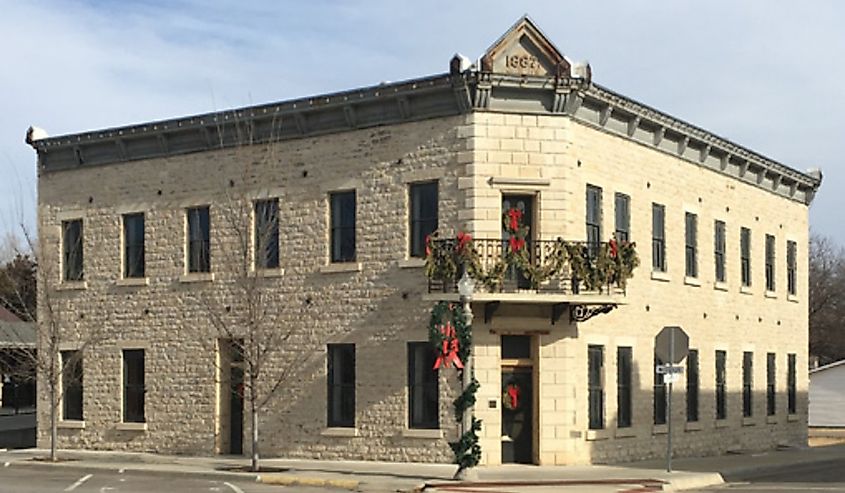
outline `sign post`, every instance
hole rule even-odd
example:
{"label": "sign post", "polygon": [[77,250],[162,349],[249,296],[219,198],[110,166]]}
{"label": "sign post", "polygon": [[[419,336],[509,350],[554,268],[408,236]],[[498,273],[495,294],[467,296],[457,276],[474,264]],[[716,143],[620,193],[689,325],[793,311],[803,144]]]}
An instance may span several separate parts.
{"label": "sign post", "polygon": [[668,385],[668,391],[666,392],[667,448],[666,458],[667,472],[672,472],[672,392],[673,384],[683,371],[682,367],[676,366],[686,358],[689,350],[689,337],[680,326],[665,326],[655,338],[655,356],[665,363],[658,368],[658,372],[664,374],[664,383]]}

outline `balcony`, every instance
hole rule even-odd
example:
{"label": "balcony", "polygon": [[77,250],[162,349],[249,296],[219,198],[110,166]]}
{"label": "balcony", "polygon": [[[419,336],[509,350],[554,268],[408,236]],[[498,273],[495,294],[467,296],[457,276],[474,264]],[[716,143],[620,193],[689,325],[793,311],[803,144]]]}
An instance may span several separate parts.
{"label": "balcony", "polygon": [[426,259],[426,272],[429,294],[425,299],[458,301],[457,282],[465,271],[475,280],[476,290],[472,301],[485,303],[485,321],[489,321],[501,303],[544,304],[552,305],[551,320],[554,325],[568,307],[571,321],[582,321],[601,313],[606,313],[624,302],[627,284],[639,262],[634,243],[600,242],[592,243],[562,240],[521,240],[512,236],[508,240],[496,239],[474,239],[462,232],[454,238],[440,238],[435,235],[427,240]]}

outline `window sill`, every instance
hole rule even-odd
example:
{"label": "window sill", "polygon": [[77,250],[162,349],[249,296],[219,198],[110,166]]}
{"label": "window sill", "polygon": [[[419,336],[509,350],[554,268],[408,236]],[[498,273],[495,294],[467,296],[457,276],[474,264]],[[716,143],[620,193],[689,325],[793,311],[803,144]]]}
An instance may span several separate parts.
{"label": "window sill", "polygon": [[55,287],[59,291],[66,291],[85,290],[88,288],[87,281],[64,281],[59,284]]}
{"label": "window sill", "polygon": [[652,430],[652,434],[655,435],[663,435],[668,433],[668,425],[664,424],[659,424],[657,425],[653,425]]}
{"label": "window sill", "polygon": [[777,296],[776,292],[767,290],[764,295],[766,299],[767,298],[772,299],[776,299],[777,297]]}
{"label": "window sill", "polygon": [[769,424],[776,424],[778,423],[778,419],[776,415],[768,415],[766,418],[766,423]]}
{"label": "window sill", "polygon": [[753,291],[751,287],[749,286],[741,286],[740,288],[740,292],[741,294],[752,295],[753,293]]}
{"label": "window sill", "polygon": [[147,422],[140,423],[132,422],[121,422],[116,425],[114,429],[121,431],[147,431]]}
{"label": "window sill", "polygon": [[742,426],[753,426],[757,424],[757,422],[756,418],[752,416],[753,417],[743,417],[742,422]]}
{"label": "window sill", "polygon": [[359,437],[359,430],[354,427],[330,427],[322,430],[320,434],[327,437]]}
{"label": "window sill", "polygon": [[587,441],[592,441],[605,440],[610,438],[609,432],[605,428],[600,430],[587,430],[585,437]]}
{"label": "window sill", "polygon": [[729,425],[727,419],[722,418],[724,419],[717,419],[715,422],[715,428],[727,428]]}
{"label": "window sill", "polygon": [[337,273],[356,272],[360,272],[362,269],[362,264],[359,262],[345,262],[341,263],[333,263],[325,265],[320,268],[320,272],[326,274]]}
{"label": "window sill", "polygon": [[282,268],[268,268],[266,269],[259,269],[250,271],[248,275],[253,278],[274,278],[283,277],[286,271]]}
{"label": "window sill", "polygon": [[406,438],[421,439],[443,439],[443,433],[441,429],[404,429],[402,432],[402,436]]}
{"label": "window sill", "polygon": [[425,266],[425,260],[420,258],[411,258],[407,259],[399,260],[398,263],[399,268],[421,268]]}
{"label": "window sill", "polygon": [[685,423],[685,431],[698,431],[702,430],[702,425],[700,421],[691,422],[689,421]]}
{"label": "window sill", "polygon": [[796,414],[788,414],[787,417],[787,421],[790,422],[796,422],[800,420],[800,416]]}
{"label": "window sill", "polygon": [[728,291],[728,287],[727,283],[723,282],[715,282],[714,284],[714,288],[715,290],[724,291]]}
{"label": "window sill", "polygon": [[664,271],[652,271],[651,274],[651,279],[654,280],[664,282],[669,282],[672,280],[671,279],[668,273]]}
{"label": "window sill", "polygon": [[699,287],[701,286],[701,282],[699,278],[693,277],[685,276],[684,280],[684,284],[687,285],[692,286]]}
{"label": "window sill", "polygon": [[614,435],[615,438],[625,438],[634,437],[637,435],[635,429],[630,426],[628,427],[620,428],[616,428]]}
{"label": "window sill", "polygon": [[182,275],[178,280],[182,283],[189,283],[210,282],[214,282],[214,273],[206,272],[199,272],[195,273],[190,273]]}
{"label": "window sill", "polygon": [[85,429],[85,421],[73,420],[59,420],[57,423],[57,427],[60,429],[74,429],[78,430]]}
{"label": "window sill", "polygon": [[798,303],[799,301],[798,295],[790,294],[788,295],[787,296],[787,300],[791,302]]}
{"label": "window sill", "polygon": [[121,278],[116,280],[115,285],[121,287],[141,287],[149,285],[149,278],[145,277],[141,278]]}

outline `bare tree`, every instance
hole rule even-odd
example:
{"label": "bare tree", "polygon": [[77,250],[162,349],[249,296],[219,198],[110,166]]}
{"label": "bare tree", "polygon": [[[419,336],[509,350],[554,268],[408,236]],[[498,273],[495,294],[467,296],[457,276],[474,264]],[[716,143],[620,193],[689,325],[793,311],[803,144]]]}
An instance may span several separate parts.
{"label": "bare tree", "polygon": [[845,358],[845,251],[830,238],[812,234],[809,249],[809,302],[810,354],[817,357],[822,365]]}
{"label": "bare tree", "polygon": [[[71,329],[67,309],[58,310],[57,285],[59,278],[56,268],[61,247],[56,241],[56,254],[46,255],[39,247],[51,244],[44,241],[36,243],[25,225],[22,221],[20,227],[26,249],[14,251],[15,259],[24,258],[34,266],[37,294],[37,306],[32,302],[31,283],[25,276],[13,275],[14,269],[0,269],[0,283],[5,287],[0,294],[0,305],[15,307],[15,314],[24,321],[35,325],[36,351],[14,351],[15,361],[11,362],[17,369],[18,375],[33,378],[37,375],[47,388],[50,417],[50,461],[57,461],[57,432],[60,408],[68,387],[65,383],[72,376],[86,350],[102,340],[102,331],[92,327],[91,332],[83,334]],[[12,336],[23,343],[30,339],[23,331],[13,332]],[[65,353],[67,357],[62,358],[62,350],[71,344],[77,349]],[[81,236],[78,244],[70,247],[81,248]],[[51,256],[56,256],[55,260],[51,262]]]}
{"label": "bare tree", "polygon": [[[218,337],[209,341],[207,332],[201,335],[217,351],[231,350],[230,358],[217,358],[218,371],[225,371],[225,362],[233,357],[243,363],[242,392],[249,410],[251,435],[251,471],[259,471],[259,434],[262,411],[316,354],[327,334],[317,337],[313,331],[297,331],[297,325],[281,323],[280,307],[272,295],[278,293],[277,284],[280,276],[279,207],[278,198],[262,192],[259,186],[249,184],[255,167],[277,162],[272,136],[255,139],[252,126],[234,124],[228,132],[237,132],[237,145],[246,152],[256,152],[260,155],[242,168],[242,177],[229,181],[223,202],[215,207],[224,223],[217,228],[223,256],[215,270],[224,273],[226,278],[215,284],[224,289],[228,303],[221,305],[218,298],[199,294],[198,299]],[[220,128],[220,136],[227,129]]]}

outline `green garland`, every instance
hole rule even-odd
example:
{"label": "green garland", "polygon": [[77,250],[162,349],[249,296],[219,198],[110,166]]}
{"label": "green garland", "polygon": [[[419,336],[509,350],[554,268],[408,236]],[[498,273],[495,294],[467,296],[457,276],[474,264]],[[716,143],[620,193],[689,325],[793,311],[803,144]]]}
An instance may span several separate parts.
{"label": "green garland", "polygon": [[[461,304],[442,301],[435,304],[432,310],[429,325],[429,341],[432,345],[434,350],[439,353],[442,349],[444,337],[439,327],[450,322],[455,330],[455,336],[458,341],[458,358],[465,363],[471,355],[472,336],[471,327],[466,324],[466,315]],[[462,470],[470,468],[479,464],[481,457],[481,449],[478,443],[478,433],[481,428],[481,421],[473,417],[471,429],[467,431],[456,441],[449,444],[454,454],[454,461]],[[478,381],[473,377],[470,383],[453,402],[456,421],[461,422],[465,412],[475,404],[476,400],[475,395],[480,385]],[[462,381],[464,369],[458,372],[459,381]]]}

